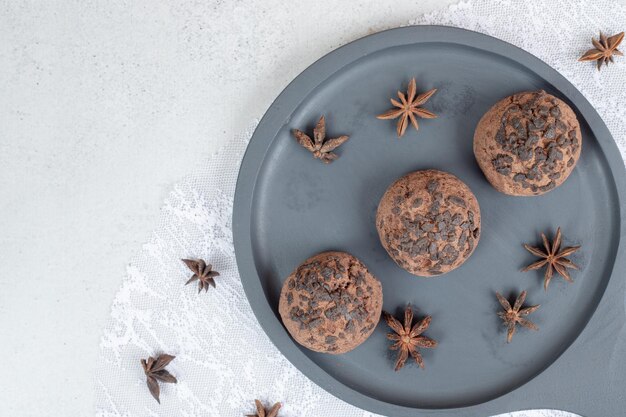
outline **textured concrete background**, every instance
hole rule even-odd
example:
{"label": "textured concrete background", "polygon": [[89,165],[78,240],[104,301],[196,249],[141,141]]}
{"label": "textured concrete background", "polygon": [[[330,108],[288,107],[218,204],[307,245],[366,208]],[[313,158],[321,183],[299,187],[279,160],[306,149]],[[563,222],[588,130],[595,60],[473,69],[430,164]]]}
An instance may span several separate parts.
{"label": "textured concrete background", "polygon": [[110,302],[123,276],[128,258],[147,240],[162,201],[172,184],[201,164],[229,138],[260,116],[285,85],[318,57],[343,44],[372,32],[402,25],[419,14],[449,5],[456,0],[393,0],[289,2],[279,0],[133,1],[18,1],[0,0],[0,297],[0,355],[3,359],[0,389],[0,416],[92,416],[92,380],[101,327],[109,315]]}

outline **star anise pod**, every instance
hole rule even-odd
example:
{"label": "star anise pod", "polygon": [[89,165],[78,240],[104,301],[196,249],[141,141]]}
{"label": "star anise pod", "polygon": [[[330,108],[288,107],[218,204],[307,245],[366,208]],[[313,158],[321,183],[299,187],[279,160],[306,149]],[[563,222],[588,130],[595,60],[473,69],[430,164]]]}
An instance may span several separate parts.
{"label": "star anise pod", "polygon": [[160,389],[158,381],[166,383],[177,383],[176,378],[164,369],[176,356],[166,354],[162,354],[156,358],[156,359],[150,356],[147,360],[143,359],[141,361],[142,366],[147,379],[147,385],[153,397],[160,403]]}
{"label": "star anise pod", "polygon": [[608,38],[600,31],[600,39],[599,41],[592,37],[593,48],[587,51],[584,55],[579,58],[579,61],[597,61],[597,69],[600,70],[603,63],[608,66],[609,62],[614,62],[613,56],[618,55],[622,56],[624,54],[617,49],[624,37],[624,32],[619,33]]}
{"label": "star anise pod", "polygon": [[519,324],[524,327],[534,330],[538,330],[538,327],[533,323],[523,317],[528,315],[538,309],[540,305],[531,306],[521,309],[527,294],[526,290],[522,292],[517,298],[512,308],[507,299],[503,297],[500,293],[496,292],[497,299],[505,310],[497,313],[507,327],[507,343],[511,342],[513,336],[516,331],[516,325]]}
{"label": "star anise pod", "polygon": [[281,403],[279,402],[275,403],[269,411],[266,411],[264,407],[260,401],[259,400],[255,400],[256,410],[256,414],[252,415],[248,415],[245,417],[276,417],[280,408],[281,408]]}
{"label": "star anise pod", "polygon": [[566,257],[580,249],[581,245],[565,248],[560,251],[561,241],[561,230],[559,226],[554,240],[550,246],[545,234],[541,234],[545,250],[524,244],[524,248],[533,254],[543,259],[533,263],[521,270],[524,272],[541,268],[546,265],[544,280],[544,289],[547,291],[548,286],[553,276],[554,270],[566,280],[571,283],[573,281],[566,268],[570,268],[578,270],[580,268]]}
{"label": "star anise pod", "polygon": [[397,107],[377,116],[377,118],[386,120],[399,118],[397,125],[397,133],[398,137],[402,137],[406,130],[410,121],[416,130],[418,130],[418,124],[416,116],[423,118],[431,119],[438,117],[434,113],[421,107],[438,89],[432,89],[426,92],[416,96],[416,82],[414,77],[410,82],[408,88],[407,95],[399,91],[397,92],[400,102],[392,98],[390,100],[393,105]]}
{"label": "star anise pod", "polygon": [[437,342],[425,336],[421,335],[429,326],[431,322],[431,317],[427,316],[412,327],[413,317],[413,311],[410,305],[407,305],[404,315],[404,325],[389,313],[384,312],[384,318],[386,322],[392,329],[395,333],[388,333],[386,338],[396,342],[389,348],[392,350],[399,350],[395,366],[395,371],[400,370],[404,365],[410,354],[421,368],[424,368],[423,360],[418,348],[436,348]]}
{"label": "star anise pod", "polygon": [[329,163],[338,158],[338,155],[331,151],[333,151],[349,139],[349,136],[344,135],[334,138],[325,140],[326,130],[325,118],[322,116],[316,125],[313,132],[314,139],[313,140],[305,133],[297,129],[293,129],[293,134],[297,140],[302,146],[313,154],[313,157],[319,159],[325,163]]}
{"label": "star anise pod", "polygon": [[199,281],[198,292],[199,294],[203,289],[207,292],[210,284],[215,288],[216,286],[214,279],[214,277],[221,275],[217,272],[212,270],[212,264],[206,264],[204,260],[200,259],[196,260],[186,259],[181,259],[193,273],[192,277],[187,281],[185,285],[186,285],[197,280]]}

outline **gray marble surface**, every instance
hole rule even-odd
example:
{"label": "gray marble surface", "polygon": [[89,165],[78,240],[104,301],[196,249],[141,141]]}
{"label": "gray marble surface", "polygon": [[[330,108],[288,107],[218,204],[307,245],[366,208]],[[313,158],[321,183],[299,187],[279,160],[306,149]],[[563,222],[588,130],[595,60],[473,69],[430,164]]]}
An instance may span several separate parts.
{"label": "gray marble surface", "polygon": [[252,120],[259,117],[288,82],[320,56],[341,45],[369,33],[405,24],[412,17],[450,5],[454,0],[339,1],[285,2],[277,0],[183,1],[6,1],[0,1],[0,253],[0,354],[6,359],[0,399],[0,415],[39,416],[84,416],[93,415],[93,375],[102,328],[130,257],[138,252],[158,220],[159,208],[172,185],[194,170],[233,135],[246,129]]}

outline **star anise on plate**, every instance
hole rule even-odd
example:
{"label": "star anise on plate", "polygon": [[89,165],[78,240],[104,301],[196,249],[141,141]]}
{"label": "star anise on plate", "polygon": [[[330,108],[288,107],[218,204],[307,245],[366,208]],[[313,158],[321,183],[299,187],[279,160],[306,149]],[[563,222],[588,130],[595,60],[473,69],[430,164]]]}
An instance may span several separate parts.
{"label": "star anise on plate", "polygon": [[544,278],[544,288],[546,291],[555,271],[567,281],[572,283],[572,279],[567,269],[568,268],[579,270],[579,267],[568,259],[566,257],[580,249],[581,245],[560,249],[562,238],[560,226],[556,234],[554,241],[550,244],[545,234],[541,234],[545,250],[524,244],[524,248],[533,254],[543,259],[533,263],[521,270],[524,272],[541,268],[546,266]]}
{"label": "star anise on plate", "polygon": [[280,408],[281,408],[281,403],[279,402],[275,403],[269,411],[268,410],[267,412],[262,404],[259,400],[255,400],[256,412],[256,414],[252,415],[248,415],[245,417],[276,417]]}
{"label": "star anise on plate", "polygon": [[187,281],[185,285],[186,285],[197,280],[199,281],[198,290],[199,294],[203,289],[207,292],[210,284],[215,288],[216,286],[214,278],[220,275],[218,272],[212,270],[212,264],[206,264],[204,260],[200,259],[196,260],[186,259],[181,259],[193,273],[192,277]]}
{"label": "star anise on plate", "polygon": [[407,305],[404,315],[404,325],[389,313],[384,312],[384,318],[386,322],[392,329],[395,333],[388,333],[387,338],[395,342],[390,348],[392,350],[399,350],[394,370],[399,371],[405,364],[410,354],[421,368],[424,368],[423,360],[418,348],[434,348],[438,345],[436,341],[422,335],[423,332],[427,330],[431,322],[431,317],[427,316],[412,327],[413,317],[413,311],[410,305]]}
{"label": "star anise on plate", "polygon": [[313,131],[313,139],[303,132],[297,129],[293,129],[293,135],[304,148],[311,152],[314,158],[319,159],[325,163],[329,163],[338,158],[338,154],[331,152],[337,148],[349,139],[349,136],[343,135],[336,138],[329,139],[325,139],[326,135],[326,125],[324,116],[321,116]]}
{"label": "star anise on plate", "polygon": [[426,109],[419,107],[427,102],[430,97],[438,90],[432,89],[422,94],[416,95],[416,82],[414,77],[410,82],[408,88],[407,95],[399,91],[397,93],[400,100],[390,99],[392,105],[397,107],[377,116],[377,118],[386,120],[399,118],[397,125],[397,133],[398,137],[402,137],[406,130],[410,121],[416,130],[418,130],[418,124],[416,116],[429,119],[435,118],[438,116]]}
{"label": "star anise on plate", "polygon": [[538,330],[538,327],[530,321],[524,318],[524,317],[537,310],[541,306],[537,305],[524,308],[521,308],[527,296],[527,291],[522,291],[512,307],[508,300],[496,291],[497,298],[504,310],[497,313],[507,327],[507,343],[511,342],[512,338],[516,331],[516,325],[518,324],[524,327],[534,330]]}
{"label": "star anise on plate", "polygon": [[600,39],[599,41],[592,37],[593,48],[587,51],[584,55],[579,58],[579,61],[597,61],[597,69],[600,70],[603,63],[608,66],[609,62],[614,62],[613,56],[618,55],[623,55],[623,53],[617,49],[624,37],[624,32],[619,33],[608,38],[600,31]]}
{"label": "star anise on plate", "polygon": [[153,397],[160,403],[160,398],[159,400],[160,392],[159,381],[166,383],[177,383],[176,378],[164,369],[175,357],[167,354],[161,354],[156,359],[150,356],[147,360],[143,359],[141,361],[142,366],[147,379],[147,385]]}

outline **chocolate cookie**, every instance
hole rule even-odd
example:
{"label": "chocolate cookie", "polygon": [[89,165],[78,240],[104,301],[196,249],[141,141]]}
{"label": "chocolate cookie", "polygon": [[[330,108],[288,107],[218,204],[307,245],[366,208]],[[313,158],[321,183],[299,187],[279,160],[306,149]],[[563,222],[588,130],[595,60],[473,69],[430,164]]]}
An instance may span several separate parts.
{"label": "chocolate cookie", "polygon": [[336,354],[344,353],[353,349],[366,340],[373,331],[380,319],[382,306],[382,288],[380,282],[371,274],[363,263],[349,253],[332,251],[318,254],[306,260],[286,279],[282,289],[279,304],[279,312],[288,331],[297,342],[314,351]]}
{"label": "chocolate cookie", "polygon": [[426,170],[413,172],[399,179],[387,189],[378,206],[376,224],[381,243],[391,257],[398,265],[414,275],[423,276],[434,276],[446,273],[458,267],[471,255],[479,240],[481,218],[478,202],[469,187],[452,174],[435,170]]}
{"label": "chocolate cookie", "polygon": [[575,114],[569,106],[561,100],[541,90],[534,92],[523,92],[508,97],[498,102],[481,118],[475,131],[473,144],[475,157],[481,169],[488,180],[497,190],[508,195],[529,196],[543,194],[561,185],[572,172],[580,156],[582,140],[580,127]]}

